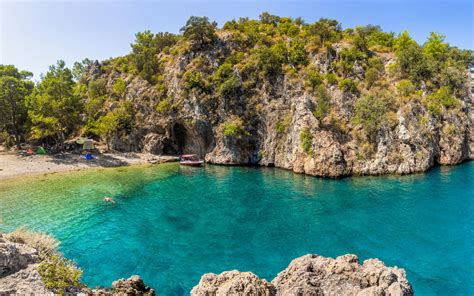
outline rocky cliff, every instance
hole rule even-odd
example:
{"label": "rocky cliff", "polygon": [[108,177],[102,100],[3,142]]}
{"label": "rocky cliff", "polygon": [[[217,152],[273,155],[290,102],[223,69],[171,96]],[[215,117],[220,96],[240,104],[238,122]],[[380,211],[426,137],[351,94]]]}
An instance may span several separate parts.
{"label": "rocky cliff", "polygon": [[[425,171],[437,164],[455,164],[474,158],[473,105],[466,68],[447,61],[434,67],[423,78],[403,73],[402,55],[393,50],[361,49],[357,43],[362,33],[352,33],[331,43],[317,46],[302,37],[293,38],[279,31],[283,24],[280,19],[269,28],[267,23],[256,23],[262,39],[261,43],[246,43],[239,39],[248,34],[247,29],[233,29],[226,24],[222,30],[216,31],[214,43],[196,47],[196,42],[181,39],[165,50],[157,51],[153,58],[157,63],[154,79],[144,79],[133,66],[137,56],[128,56],[93,64],[83,78],[83,83],[89,86],[89,101],[91,83],[101,83],[106,94],[113,98],[100,106],[103,115],[123,106],[129,111],[130,120],[105,138],[114,150],[141,151],[162,154],[196,153],[210,163],[236,165],[256,164],[277,167],[317,176],[338,177],[352,175],[406,174]],[[297,40],[303,40],[300,65],[291,59]],[[279,46],[283,47],[282,60],[273,61],[278,55]],[[291,23],[298,30],[312,32],[304,26]],[[274,32],[269,38],[267,31]]]}
{"label": "rocky cliff", "polygon": [[395,267],[387,267],[380,261],[376,259],[369,259],[360,264],[357,256],[348,254],[335,259],[327,258],[317,255],[306,255],[292,261],[288,267],[277,275],[270,283],[249,272],[229,271],[218,274],[207,274],[203,275],[198,285],[193,288],[190,294],[196,296],[213,295],[263,295],[267,296],[276,295],[286,296],[311,295],[413,295],[413,290],[406,278],[405,270]]}
{"label": "rocky cliff", "polygon": [[[120,100],[130,103],[128,107],[134,110],[133,123],[126,132],[116,132],[109,140],[113,149],[140,151],[163,154],[196,153],[210,163],[236,165],[255,164],[280,167],[296,172],[319,176],[338,177],[352,175],[406,174],[425,171],[437,164],[456,164],[474,157],[473,116],[473,100],[466,85],[461,85],[456,97],[449,97],[454,102],[445,105],[433,103],[436,92],[430,93],[430,89],[424,86],[417,92],[406,94],[396,86],[407,81],[386,74],[396,60],[395,55],[371,53],[380,61],[384,79],[378,87],[362,88],[349,90],[328,83],[321,87],[308,87],[304,75],[284,74],[264,79],[254,86],[248,95],[239,89],[246,82],[238,65],[232,68],[237,90],[230,94],[204,92],[188,85],[185,76],[198,66],[209,71],[209,75],[218,70],[224,56],[236,50],[226,34],[220,34],[217,46],[206,50],[182,52],[173,57],[162,55],[162,84],[166,86],[165,93],[138,76],[120,72],[112,67],[96,64],[90,69],[89,80],[105,80],[108,92],[112,92],[118,80],[126,83]],[[331,53],[312,55],[308,64],[318,69],[317,75],[329,75],[335,70],[330,66],[340,60],[346,44],[335,44]],[[364,69],[355,63],[349,75],[363,86]],[[117,102],[105,106],[106,110],[117,108]],[[322,115],[318,110],[327,105]]]}

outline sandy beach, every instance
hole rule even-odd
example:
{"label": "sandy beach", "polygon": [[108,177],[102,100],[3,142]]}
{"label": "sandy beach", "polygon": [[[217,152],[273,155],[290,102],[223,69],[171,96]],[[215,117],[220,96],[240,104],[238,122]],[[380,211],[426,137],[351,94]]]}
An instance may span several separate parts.
{"label": "sandy beach", "polygon": [[173,156],[162,156],[150,154],[134,153],[122,153],[118,152],[99,154],[94,154],[93,160],[85,160],[84,157],[78,154],[64,153],[53,155],[42,155],[20,156],[10,152],[2,152],[0,155],[0,180],[13,178],[28,175],[61,172],[75,170],[79,170],[91,168],[114,167],[143,164],[154,164],[178,160]]}

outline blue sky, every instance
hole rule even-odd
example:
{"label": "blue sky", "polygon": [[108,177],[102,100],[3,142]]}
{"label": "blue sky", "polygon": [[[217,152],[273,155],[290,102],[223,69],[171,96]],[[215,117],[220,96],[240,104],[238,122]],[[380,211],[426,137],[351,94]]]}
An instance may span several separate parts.
{"label": "blue sky", "polygon": [[106,0],[96,1],[24,1],[0,0],[0,64],[15,64],[18,68],[32,71],[38,80],[39,74],[47,71],[49,65],[60,59],[65,60],[69,67],[73,62],[87,57],[100,60],[128,53],[135,33],[144,30],[178,32],[190,15],[204,15],[218,22],[220,27],[228,20],[245,16],[256,18],[263,10],[281,16],[302,17],[307,22],[313,22],[321,17],[334,18],[342,23],[343,28],[369,24],[379,25],[386,31],[400,32],[406,28],[418,42],[423,43],[431,30],[446,35],[446,40],[455,46],[467,49],[474,49],[474,0],[436,1],[381,0],[361,1],[262,1],[110,1]]}

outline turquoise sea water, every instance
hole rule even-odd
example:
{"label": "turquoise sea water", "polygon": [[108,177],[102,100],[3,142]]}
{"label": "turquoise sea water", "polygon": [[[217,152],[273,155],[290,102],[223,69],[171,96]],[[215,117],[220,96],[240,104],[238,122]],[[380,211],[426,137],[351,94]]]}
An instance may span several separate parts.
{"label": "turquoise sea water", "polygon": [[[270,280],[294,258],[311,252],[331,257],[353,252],[362,260],[377,257],[390,266],[404,267],[417,295],[473,295],[474,289],[474,162],[453,167],[439,167],[425,174],[407,176],[365,177],[330,180],[295,174],[281,169],[210,166],[203,168],[187,168],[172,164],[149,167],[134,167],[59,174],[0,182],[0,229],[7,231],[22,225],[51,233],[61,241],[61,251],[84,269],[83,281],[89,285],[110,286],[113,279],[138,274],[162,295],[185,295],[199,280],[201,275],[207,272],[219,273],[231,269],[250,271]],[[107,195],[115,198],[116,204],[103,203],[102,198]]]}

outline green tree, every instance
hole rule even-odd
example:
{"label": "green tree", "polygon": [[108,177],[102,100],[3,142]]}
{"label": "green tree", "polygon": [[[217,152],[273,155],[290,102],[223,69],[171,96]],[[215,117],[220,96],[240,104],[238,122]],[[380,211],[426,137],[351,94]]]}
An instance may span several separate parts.
{"label": "green tree", "polygon": [[293,40],[290,44],[288,51],[288,55],[290,64],[295,65],[293,66],[305,65],[308,63],[307,54],[305,50],[304,43],[300,40]]}
{"label": "green tree", "polygon": [[75,84],[71,70],[67,68],[64,61],[61,60],[55,65],[50,66],[49,70],[30,96],[27,100],[28,113],[31,119],[32,125],[32,134],[33,138],[38,139],[53,138],[61,148],[65,138],[75,131],[80,121],[80,113],[83,107],[80,97],[75,94],[74,89]]}
{"label": "green tree", "polygon": [[432,32],[431,32],[427,42],[424,44],[423,48],[423,52],[426,57],[431,58],[438,61],[443,60],[445,59],[448,52],[448,43],[444,42],[445,38],[445,36],[437,34],[438,33]]}
{"label": "green tree", "polygon": [[423,53],[423,49],[413,40],[411,38],[405,29],[396,39],[394,44],[394,48],[396,53],[397,59],[398,64],[402,73],[405,77],[409,77],[413,81],[418,83],[423,80],[427,80],[431,77],[432,71]]}
{"label": "green tree", "polygon": [[317,40],[320,45],[324,44],[326,42],[333,42],[337,41],[340,37],[341,26],[339,22],[333,19],[322,18],[313,24],[308,26],[308,31],[311,36],[316,36]]}
{"label": "green tree", "polygon": [[25,125],[27,121],[27,112],[25,104],[25,98],[31,93],[34,86],[33,82],[29,80],[32,76],[32,73],[25,71],[20,71],[15,67],[11,65],[0,65],[0,132],[5,132],[7,135],[12,136],[17,147],[20,145],[25,129]]}
{"label": "green tree", "polygon": [[257,49],[256,53],[259,67],[263,74],[264,75],[272,77],[280,73],[282,69],[282,65],[285,61],[286,56],[287,52],[285,45],[281,43],[278,43],[270,47],[263,46]]}
{"label": "green tree", "polygon": [[275,26],[277,26],[280,20],[280,17],[273,15],[267,12],[264,12],[259,15],[260,22],[264,24],[269,24]]}
{"label": "green tree", "polygon": [[217,23],[209,21],[208,17],[203,17],[191,16],[187,21],[185,26],[180,29],[183,35],[186,39],[192,41],[199,49],[203,46],[212,44],[216,41],[217,37],[216,33]]}
{"label": "green tree", "polygon": [[108,149],[110,149],[110,141],[113,135],[124,131],[126,132],[130,130],[133,124],[132,107],[129,103],[123,103],[119,106],[98,119],[94,125],[93,132],[105,140]]}
{"label": "green tree", "polygon": [[92,66],[94,62],[91,60],[87,58],[79,62],[75,62],[73,67],[72,70],[72,74],[75,81],[80,81],[83,77],[87,70]]}
{"label": "green tree", "polygon": [[107,93],[107,91],[106,86],[107,82],[104,78],[100,78],[98,79],[89,81],[88,88],[89,97],[95,98],[101,96],[106,95]]}
{"label": "green tree", "polygon": [[146,31],[137,33],[136,36],[135,43],[131,45],[132,47],[132,59],[135,66],[140,76],[151,83],[154,83],[153,79],[155,74],[159,72],[159,65],[158,61],[156,57],[156,51],[153,47],[154,40],[154,36],[152,32],[148,30]]}

